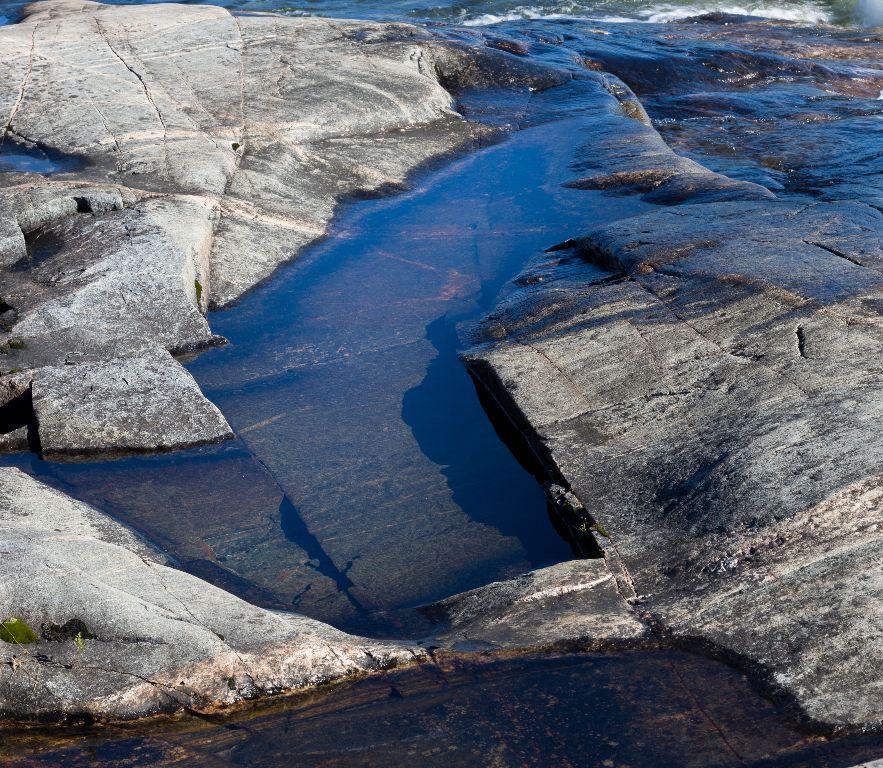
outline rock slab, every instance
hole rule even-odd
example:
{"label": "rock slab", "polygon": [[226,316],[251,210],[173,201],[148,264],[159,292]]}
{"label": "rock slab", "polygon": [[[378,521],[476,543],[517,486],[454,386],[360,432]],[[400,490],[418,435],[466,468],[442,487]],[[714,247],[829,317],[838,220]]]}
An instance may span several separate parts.
{"label": "rock slab", "polygon": [[128,719],[187,708],[209,711],[263,695],[287,691],[423,658],[421,648],[356,638],[299,615],[260,609],[175,568],[157,551],[113,519],[42,484],[15,469],[0,469],[0,600],[7,615],[21,619],[41,635],[37,642],[24,645],[0,642],[0,714],[13,719],[63,719],[67,718]]}
{"label": "rock slab", "polygon": [[621,590],[671,642],[713,652],[754,671],[771,689],[792,702],[809,722],[832,731],[881,728],[883,648],[883,549],[880,460],[881,325],[883,213],[861,201],[799,204],[773,200],[691,200],[593,231],[530,264],[515,290],[484,323],[466,361],[527,437],[553,479],[573,492],[587,520],[594,523]]}
{"label": "rock slab", "polygon": [[[229,304],[324,234],[338,204],[350,196],[400,188],[414,168],[472,142],[472,128],[454,111],[452,97],[441,85],[433,63],[433,38],[414,26],[259,15],[236,17],[217,7],[172,5],[122,7],[75,0],[51,0],[29,6],[21,22],[0,29],[0,111],[6,130],[1,139],[65,159],[55,174],[0,173],[0,279],[3,283],[2,372],[25,370],[35,381],[35,420],[43,450],[64,455],[161,450],[224,440],[232,431],[168,352],[178,356],[217,343],[204,316],[208,307]],[[101,391],[100,414],[87,394]]]}

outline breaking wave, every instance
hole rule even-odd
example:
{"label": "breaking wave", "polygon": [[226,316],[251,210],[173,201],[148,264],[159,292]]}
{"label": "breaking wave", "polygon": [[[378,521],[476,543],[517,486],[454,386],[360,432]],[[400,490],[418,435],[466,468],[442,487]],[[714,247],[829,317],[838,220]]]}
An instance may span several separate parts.
{"label": "breaking wave", "polygon": [[461,11],[458,22],[467,26],[485,26],[521,20],[581,18],[610,23],[629,22],[664,23],[712,13],[755,17],[813,25],[822,24],[856,24],[867,27],[883,26],[883,0],[864,0],[823,2],[819,0],[757,0],[745,2],[720,2],[696,1],[652,3],[618,2],[606,0],[595,3],[555,3],[547,5],[523,5],[480,13]]}

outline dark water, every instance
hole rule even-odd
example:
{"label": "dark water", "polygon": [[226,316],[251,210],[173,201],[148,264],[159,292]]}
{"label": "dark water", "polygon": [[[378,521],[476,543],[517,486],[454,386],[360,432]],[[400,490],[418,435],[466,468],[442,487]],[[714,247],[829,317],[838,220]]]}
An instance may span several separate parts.
{"label": "dark water", "polygon": [[387,673],[228,719],[186,716],[147,727],[125,726],[71,730],[66,735],[6,732],[0,747],[0,766],[108,766],[187,766],[212,768],[297,766],[301,768],[375,766],[402,768],[517,766],[567,768],[804,768],[846,768],[879,754],[881,738],[872,736],[830,741],[801,732],[754,692],[742,676],[724,666],[681,652],[661,651],[618,654],[533,657],[513,659],[440,659],[438,664]]}

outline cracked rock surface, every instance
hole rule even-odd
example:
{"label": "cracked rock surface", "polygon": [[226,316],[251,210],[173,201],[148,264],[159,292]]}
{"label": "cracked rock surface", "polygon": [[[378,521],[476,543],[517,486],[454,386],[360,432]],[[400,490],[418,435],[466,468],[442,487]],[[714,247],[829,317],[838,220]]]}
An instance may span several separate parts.
{"label": "cracked rock surface", "polygon": [[501,582],[496,582],[446,599],[420,609],[425,616],[439,626],[430,639],[424,642],[463,651],[577,647],[581,650],[597,651],[659,645],[650,631],[618,592],[614,577],[604,559],[571,561],[547,567]]}
{"label": "cracked rock surface", "polygon": [[749,669],[798,707],[806,720],[835,731],[883,726],[880,670],[883,659],[883,542],[880,463],[883,372],[880,367],[883,287],[883,216],[877,206],[857,201],[800,204],[773,200],[711,200],[701,198],[610,224],[534,261],[516,283],[520,286],[483,323],[466,361],[527,437],[555,481],[572,490],[585,518],[600,525],[602,546],[621,595],[638,606],[662,635],[685,646],[711,650]]}
{"label": "cracked rock surface", "polygon": [[24,620],[41,635],[38,642],[25,645],[2,643],[0,650],[0,712],[7,717],[23,719],[89,715],[101,719],[126,719],[188,708],[206,711],[262,695],[286,691],[421,658],[421,649],[354,637],[300,615],[260,609],[171,566],[164,557],[129,530],[98,511],[36,481],[14,468],[0,468],[0,600],[6,612]]}
{"label": "cracked rock surface", "polygon": [[[160,450],[223,440],[232,434],[225,421],[172,356],[216,343],[204,315],[208,307],[230,303],[324,233],[339,201],[349,196],[400,187],[414,168],[471,142],[472,128],[453,110],[452,96],[439,84],[429,34],[411,26],[253,15],[236,17],[221,8],[175,5],[119,7],[75,0],[52,0],[29,6],[22,22],[0,29],[0,115],[6,130],[2,139],[76,161],[47,176],[11,172],[0,175],[0,278],[3,284],[3,373],[21,368],[35,381],[34,416],[40,443],[47,453],[81,455],[102,452]],[[64,426],[57,417],[61,407],[71,422]],[[4,440],[4,447],[21,447],[21,440]],[[150,414],[152,429],[144,429],[144,413]]]}

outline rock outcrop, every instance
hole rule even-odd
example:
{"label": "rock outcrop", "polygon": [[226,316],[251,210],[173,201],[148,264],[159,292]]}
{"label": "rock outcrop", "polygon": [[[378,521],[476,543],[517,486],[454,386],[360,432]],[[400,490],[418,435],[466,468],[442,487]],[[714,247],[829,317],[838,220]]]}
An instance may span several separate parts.
{"label": "rock outcrop", "polygon": [[[2,143],[44,154],[57,173],[0,173],[0,323],[0,373],[23,371],[34,386],[31,445],[49,456],[77,456],[162,450],[220,441],[231,436],[230,427],[174,358],[220,342],[204,318],[207,308],[227,305],[325,233],[337,205],[346,198],[398,189],[415,169],[473,143],[476,128],[454,111],[453,92],[520,85],[533,94],[574,82],[612,102],[598,116],[617,127],[599,125],[598,143],[586,157],[601,156],[606,172],[587,160],[575,186],[640,191],[654,201],[767,198],[771,193],[756,185],[727,179],[671,152],[653,128],[637,99],[616,77],[586,69],[581,62],[555,68],[486,45],[451,42],[415,26],[265,15],[236,16],[213,6],[106,6],[86,0],[49,0],[31,5],[19,23],[0,29],[0,114],[6,115]],[[1,441],[4,449],[19,449],[26,444],[21,434]],[[69,424],[59,424],[59,412],[71,415]],[[489,122],[479,107],[474,117]]]}
{"label": "rock outcrop", "polygon": [[[572,187],[638,195],[661,208],[562,243],[525,269],[514,290],[482,327],[466,362],[520,428],[549,473],[562,517],[598,538],[605,559],[560,565],[442,601],[422,612],[439,626],[427,643],[455,649],[675,646],[698,648],[741,664],[798,707],[808,721],[831,730],[883,728],[879,670],[883,655],[880,387],[883,216],[880,201],[787,203],[756,184],[728,179],[671,152],[625,85],[604,73],[538,67],[502,51],[471,51],[415,27],[254,15],[239,17],[209,6],[112,7],[79,0],[52,0],[32,6],[21,23],[0,30],[0,113],[7,115],[3,139],[64,160],[55,175],[0,174],[0,276],[3,280],[0,448],[64,456],[162,450],[226,439],[232,431],[176,358],[216,343],[204,313],[234,300],[324,233],[336,207],[345,197],[399,188],[413,169],[471,143],[473,128],[455,112],[451,91],[503,82],[528,82],[533,93],[559,85],[589,89],[597,134],[574,167]],[[203,710],[421,657],[416,647],[360,640],[299,616],[259,609],[180,571],[125,527],[13,470],[0,470],[0,596],[7,611],[41,630],[37,643],[0,649],[0,700],[8,716],[128,718],[186,707]],[[472,113],[486,120],[493,108],[477,98]]]}
{"label": "rock outcrop", "polygon": [[0,714],[15,719],[63,719],[68,718],[127,719],[185,708],[208,711],[262,695],[286,691],[422,658],[420,648],[352,637],[319,622],[295,614],[262,610],[171,566],[166,557],[111,518],[36,481],[16,469],[0,469],[0,602],[6,615],[24,622],[39,635],[35,643],[0,642]]}
{"label": "rock outcrop", "polygon": [[658,642],[651,631],[619,593],[615,579],[603,558],[571,561],[537,570],[509,580],[490,584],[421,608],[421,613],[438,627],[422,644],[462,651],[548,649],[606,651],[646,646],[658,648]]}
{"label": "rock outcrop", "polygon": [[666,641],[719,654],[757,673],[771,688],[796,704],[808,721],[834,730],[883,726],[879,671],[883,660],[883,602],[880,457],[881,325],[883,215],[876,206],[856,201],[800,204],[772,200],[691,202],[623,220],[591,233],[532,263],[517,282],[520,287],[485,320],[466,362],[519,426],[554,481],[568,489],[564,513],[594,528],[620,592]]}
{"label": "rock outcrop", "polygon": [[452,96],[438,83],[427,32],[409,26],[251,15],[237,18],[221,8],[165,5],[122,8],[72,0],[33,4],[18,24],[0,29],[0,109],[6,128],[1,141],[77,162],[60,164],[58,174],[8,173],[0,175],[0,274],[3,284],[2,373],[23,369],[33,381],[36,430],[43,453],[72,455],[166,449],[221,440],[232,434],[226,422],[173,357],[217,342],[204,316],[207,308],[231,302],[324,233],[338,202],[349,196],[398,188],[416,167],[471,142],[471,127],[453,111]]}

